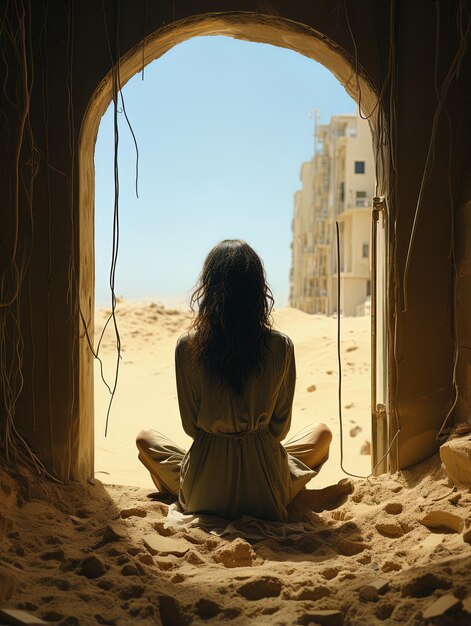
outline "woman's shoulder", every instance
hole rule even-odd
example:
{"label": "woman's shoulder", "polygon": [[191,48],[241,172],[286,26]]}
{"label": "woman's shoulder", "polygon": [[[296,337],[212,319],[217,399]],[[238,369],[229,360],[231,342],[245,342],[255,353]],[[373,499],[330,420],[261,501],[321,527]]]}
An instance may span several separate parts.
{"label": "woman's shoulder", "polygon": [[179,352],[185,352],[189,347],[194,336],[194,331],[187,331],[178,338],[176,344],[176,351]]}
{"label": "woman's shoulder", "polygon": [[180,366],[187,370],[192,369],[190,366],[192,360],[191,355],[191,338],[194,333],[190,332],[186,332],[179,337],[176,342],[175,351],[175,362],[177,367]]}
{"label": "woman's shoulder", "polygon": [[289,336],[277,330],[271,329],[270,332],[270,342],[273,347],[281,349],[290,350],[294,350],[294,345],[292,341]]}
{"label": "woman's shoulder", "polygon": [[194,335],[194,331],[187,331],[178,337],[177,342],[177,346],[180,345],[187,345],[191,340]]}
{"label": "woman's shoulder", "polygon": [[[294,344],[288,335],[279,331],[272,329],[270,329],[268,344],[271,351],[280,352],[289,352],[294,350]],[[176,346],[176,355],[183,355],[187,353],[190,348],[192,340],[195,334],[195,331],[188,331],[183,334],[177,339]]]}

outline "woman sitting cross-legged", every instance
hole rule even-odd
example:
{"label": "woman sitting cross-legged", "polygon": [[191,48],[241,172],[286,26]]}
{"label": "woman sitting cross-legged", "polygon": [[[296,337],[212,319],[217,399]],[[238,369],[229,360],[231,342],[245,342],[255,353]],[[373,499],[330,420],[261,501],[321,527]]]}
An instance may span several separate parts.
{"label": "woman sitting cross-legged", "polygon": [[247,515],[267,520],[286,521],[288,504],[315,475],[328,457],[332,433],[323,423],[312,424],[281,445],[290,428],[296,375],[293,343],[287,336],[271,328],[270,317],[273,301],[261,260],[248,244],[239,240],[225,240],[214,247],[206,258],[198,286],[192,297],[192,308],[197,309],[191,331],[178,339],[175,356],[177,391],[183,429],[194,441],[187,452],[152,428],[141,431],[137,438],[139,458],[149,471],[159,491],[177,495],[181,506],[187,513],[208,513],[231,519]]}

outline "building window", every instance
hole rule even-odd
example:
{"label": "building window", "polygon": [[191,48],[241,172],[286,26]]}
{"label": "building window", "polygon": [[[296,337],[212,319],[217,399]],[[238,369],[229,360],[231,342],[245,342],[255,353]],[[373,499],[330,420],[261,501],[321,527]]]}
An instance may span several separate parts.
{"label": "building window", "polygon": [[366,191],[356,191],[356,202],[355,206],[358,207],[368,207],[369,203],[369,200],[368,200]]}
{"label": "building window", "polygon": [[366,296],[369,297],[371,296],[371,281],[369,280],[367,280],[366,287]]}
{"label": "building window", "polygon": [[365,161],[355,161],[354,164],[354,173],[357,174],[364,174],[365,172]]}
{"label": "building window", "polygon": [[363,258],[368,258],[369,254],[369,245],[368,243],[364,243],[362,247],[362,254]]}

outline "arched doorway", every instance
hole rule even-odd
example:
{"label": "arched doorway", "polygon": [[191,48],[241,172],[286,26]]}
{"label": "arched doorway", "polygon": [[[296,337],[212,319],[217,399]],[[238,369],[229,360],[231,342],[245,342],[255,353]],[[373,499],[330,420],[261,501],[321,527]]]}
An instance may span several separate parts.
{"label": "arched doorway", "polygon": [[[114,94],[136,73],[153,60],[158,58],[175,45],[195,36],[208,35],[223,35],[288,48],[313,59],[327,67],[359,104],[364,114],[369,116],[378,164],[386,163],[385,147],[379,144],[378,126],[381,122],[381,111],[373,88],[354,60],[348,58],[346,54],[320,34],[304,26],[276,17],[232,13],[227,15],[204,16],[183,20],[171,27],[161,29],[148,37],[116,63],[113,70],[98,88],[90,102],[82,127],[79,150],[79,190],[80,208],[79,241],[81,260],[79,282],[81,312],[89,330],[93,325],[94,293],[94,173],[93,150],[100,120]],[[80,352],[79,390],[81,403],[80,428],[80,448],[85,458],[92,458],[93,451],[93,356],[86,341],[82,338]],[[378,401],[387,403],[387,392],[386,367],[375,370],[376,394],[373,405]],[[383,364],[386,360],[386,325],[383,320],[378,334],[383,338],[373,361]],[[385,195],[384,173],[380,170],[377,174],[378,185],[377,194]],[[386,293],[381,292],[381,297],[385,303]],[[386,266],[382,269],[386,277]]]}

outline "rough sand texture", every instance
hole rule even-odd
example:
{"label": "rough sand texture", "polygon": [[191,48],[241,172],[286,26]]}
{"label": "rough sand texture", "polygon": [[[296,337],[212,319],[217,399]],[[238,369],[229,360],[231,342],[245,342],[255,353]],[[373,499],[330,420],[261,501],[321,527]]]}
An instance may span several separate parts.
{"label": "rough sand texture", "polygon": [[[31,476],[14,477],[0,468],[0,607],[21,608],[49,622],[68,626],[154,624],[170,625],[215,624],[289,626],[293,624],[400,625],[439,624],[471,624],[471,494],[468,489],[452,490],[437,455],[409,471],[354,482],[354,492],[348,495],[346,487],[324,487],[338,479],[338,429],[334,431],[333,454],[318,478],[290,505],[290,520],[303,523],[306,535],[299,540],[264,540],[251,544],[238,536],[221,538],[199,529],[172,531],[165,527],[168,504],[158,500],[150,480],[135,459],[134,435],[142,425],[158,425],[182,444],[186,443],[179,424],[173,379],[173,345],[185,322],[181,313],[164,312],[157,305],[138,306],[122,303],[123,373],[107,440],[98,439],[98,468],[111,472],[97,477],[128,484],[103,484],[100,480],[65,486],[39,482]],[[296,344],[299,380],[295,406],[294,428],[301,428],[311,419],[323,419],[335,430],[336,411],[335,321],[286,310],[277,314],[278,327],[290,334]],[[368,470],[368,458],[358,452],[368,433],[368,396],[364,389],[368,368],[368,320],[359,319],[344,321],[343,356],[347,364],[345,404],[354,404],[345,410],[347,462],[356,472]],[[110,366],[109,338],[104,341],[105,366]],[[443,607],[452,611],[440,616]],[[98,433],[104,420],[99,416]]]}
{"label": "rough sand texture", "polygon": [[[237,536],[223,539],[198,529],[171,534],[165,527],[167,505],[154,499],[146,488],[97,484],[60,486],[38,483],[26,475],[23,488],[2,469],[0,473],[1,514],[0,585],[0,606],[25,609],[47,621],[65,626],[104,624],[129,625],[137,623],[173,625],[230,623],[235,625],[348,624],[361,626],[375,624],[471,624],[470,602],[466,600],[471,588],[470,508],[471,496],[467,489],[451,493],[437,456],[414,469],[368,482],[356,481],[354,493],[345,499],[329,489],[303,491],[291,507],[291,518],[304,523],[305,537],[296,541],[265,540],[251,545]],[[423,620],[421,614],[440,597],[451,594],[458,600],[457,611],[438,620]],[[164,546],[146,545],[145,536],[166,537]],[[428,517],[441,522],[431,529],[424,524]]]}

